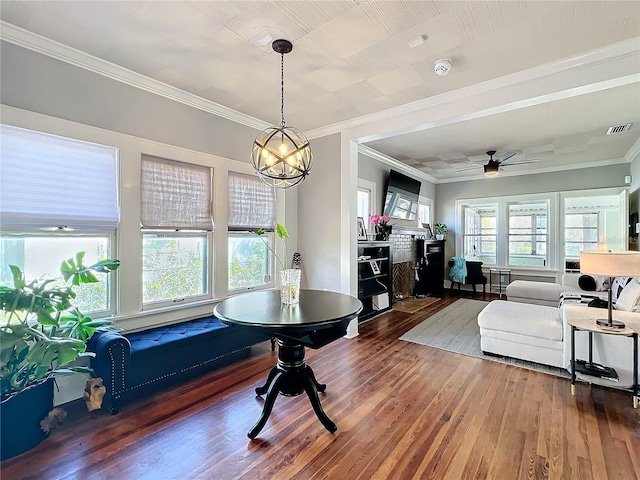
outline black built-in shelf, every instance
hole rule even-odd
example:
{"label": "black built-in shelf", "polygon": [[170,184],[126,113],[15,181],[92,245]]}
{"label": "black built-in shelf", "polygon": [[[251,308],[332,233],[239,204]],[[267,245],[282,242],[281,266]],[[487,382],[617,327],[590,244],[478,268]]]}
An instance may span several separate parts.
{"label": "black built-in shelf", "polygon": [[[363,305],[363,309],[359,316],[359,322],[365,321],[383,312],[391,309],[393,295],[392,288],[392,271],[393,267],[392,258],[391,243],[382,241],[358,242],[358,297]],[[366,260],[362,257],[371,257]]]}

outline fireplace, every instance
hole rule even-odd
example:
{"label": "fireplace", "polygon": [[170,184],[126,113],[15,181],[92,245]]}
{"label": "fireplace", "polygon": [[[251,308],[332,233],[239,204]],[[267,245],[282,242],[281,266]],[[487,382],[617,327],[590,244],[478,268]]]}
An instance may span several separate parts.
{"label": "fireplace", "polygon": [[415,286],[417,256],[416,239],[421,238],[425,238],[426,233],[426,229],[393,226],[393,229],[390,238],[393,260],[393,285],[394,301],[398,301],[413,295]]}

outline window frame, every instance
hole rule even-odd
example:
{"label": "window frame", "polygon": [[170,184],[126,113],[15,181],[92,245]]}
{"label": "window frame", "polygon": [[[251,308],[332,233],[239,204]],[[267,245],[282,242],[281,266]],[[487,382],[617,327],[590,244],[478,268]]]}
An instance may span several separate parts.
{"label": "window frame", "polygon": [[[600,234],[600,214],[597,212],[579,212],[572,213],[564,212],[564,253],[565,261],[568,260],[572,261],[579,260],[580,256],[570,256],[567,251],[567,245],[573,245],[584,246],[593,244],[594,248],[588,249],[582,248],[578,248],[579,252],[589,250],[596,250],[599,242]],[[566,220],[567,216],[594,216],[596,220],[596,224],[595,227],[569,227]],[[587,242],[584,241],[578,242],[568,240],[567,235],[568,231],[575,231],[595,230],[595,241]]]}
{"label": "window frame", "polygon": [[[484,203],[473,206],[464,205],[461,213],[463,225],[462,232],[462,244],[464,252],[463,256],[466,258],[482,259],[483,263],[487,265],[497,265],[497,215],[498,209],[497,204],[488,203]],[[494,218],[496,223],[496,233],[483,233],[483,218]],[[468,220],[466,210],[475,210],[475,214],[474,225],[475,223],[474,233],[467,233]],[[493,242],[496,248],[496,252],[485,251],[483,246],[485,242],[485,238],[493,238]],[[482,209],[493,209],[494,215],[484,215],[478,211]],[[468,238],[477,239],[471,242],[475,248],[466,248]],[[495,256],[495,262],[493,263],[486,261],[486,257]]]}
{"label": "window frame", "polygon": [[[183,159],[181,154],[179,159],[142,152],[140,156],[140,200],[141,208],[139,237],[140,247],[140,284],[139,299],[140,311],[154,310],[177,305],[189,305],[213,299],[214,286],[215,279],[213,275],[214,235],[215,230],[213,201],[215,193],[215,172],[214,167]],[[189,238],[194,237],[202,238],[206,243],[204,248],[203,289],[201,294],[186,296],[178,296],[161,300],[145,301],[144,266],[144,244],[146,235]],[[209,209],[208,216],[210,220],[211,226],[204,230],[204,220],[207,216],[202,211],[190,210],[197,216],[196,225],[191,226],[184,222],[177,222],[175,226],[167,225],[166,220],[157,216],[155,211],[150,211],[150,218],[162,226],[144,226],[143,206],[145,201],[144,195],[145,191],[144,183],[145,161],[149,164],[155,163],[160,166],[157,170],[149,174],[149,178],[155,179],[159,177],[161,181],[166,183],[175,182],[169,186],[178,185],[186,180],[191,181],[197,177],[192,173],[200,170],[200,174],[208,171],[209,191],[203,190],[209,202],[203,205]],[[161,177],[165,165],[174,170],[184,166],[184,172],[179,177],[173,176]],[[185,203],[190,207],[199,203],[195,201],[199,191],[195,191],[193,198],[185,198]],[[157,189],[158,183],[151,183],[148,188],[152,198],[157,197]],[[170,201],[172,197],[166,198],[162,196],[156,199],[156,203]]]}
{"label": "window frame", "polygon": [[[557,193],[542,193],[538,194],[527,194],[481,198],[459,199],[455,201],[456,219],[457,224],[461,226],[464,219],[463,211],[464,207],[479,207],[496,206],[496,261],[495,265],[484,262],[486,267],[507,268],[513,270],[539,272],[554,272],[557,268],[559,261],[557,257],[559,235],[558,231],[560,223],[558,217],[559,202]],[[508,219],[508,209],[510,204],[521,203],[526,204],[548,202],[547,235],[547,261],[545,266],[529,266],[509,265],[508,246],[509,248],[508,233],[509,226]],[[456,239],[455,250],[457,256],[463,256],[468,253],[463,250],[465,245],[461,235]]]}
{"label": "window frame", "polygon": [[[140,234],[141,255],[140,262],[140,310],[145,311],[178,305],[187,305],[212,299],[213,291],[213,282],[211,264],[211,256],[213,252],[213,232],[192,230],[162,230],[154,229],[145,230],[141,229]],[[144,302],[144,264],[143,260],[144,256],[144,239],[145,235],[188,237],[201,237],[205,239],[206,245],[204,250],[205,260],[203,271],[204,276],[203,281],[204,293],[197,295],[183,296],[167,299]]]}
{"label": "window frame", "polygon": [[[378,205],[377,194],[377,187],[376,183],[364,179],[358,178],[357,181],[357,192],[362,192],[368,195],[369,199],[369,210],[366,215],[363,216],[365,223],[367,233],[373,233],[374,230],[370,222],[371,217],[376,214],[376,205]],[[356,212],[356,217],[362,216],[358,214],[361,212]]]}
{"label": "window frame", "polygon": [[[117,248],[116,233],[112,231],[104,230],[87,230],[57,231],[29,230],[3,229],[0,236],[7,238],[13,237],[17,238],[54,237],[64,238],[77,237],[84,237],[105,238],[107,241],[107,252],[105,252],[105,258],[118,258],[115,253]],[[101,318],[117,315],[119,310],[118,297],[120,283],[118,270],[115,270],[105,277],[106,282],[108,308],[104,310],[91,311],[84,309],[82,313],[93,318]],[[55,260],[60,263],[78,252],[74,251],[72,255],[62,255]],[[60,276],[59,271],[55,271],[55,278]],[[26,277],[27,282],[33,279]],[[24,266],[20,268],[24,271]]]}
{"label": "window frame", "polygon": [[[265,276],[268,276],[268,280],[261,284],[236,288],[231,288],[231,270],[227,268],[227,289],[228,293],[238,293],[249,290],[272,288],[277,268],[272,252],[276,249],[274,232],[278,221],[278,198],[277,189],[263,182],[254,174],[228,170],[227,175],[227,206],[228,210],[227,223],[227,264],[228,268],[231,252],[230,246],[232,237],[258,238],[264,244],[265,254],[267,259]],[[252,232],[261,229],[265,231],[264,235],[258,236]],[[258,202],[249,203],[244,201],[247,195]],[[231,188],[232,178],[236,179],[236,189]]]}
{"label": "window frame", "polygon": [[[269,246],[265,245],[267,260],[267,273],[269,280],[263,284],[245,287],[234,288],[232,289],[230,285],[230,280],[231,276],[228,268],[228,277],[227,286],[229,294],[234,294],[252,290],[260,290],[272,288],[275,284],[275,276],[276,265],[274,257],[271,251],[275,246],[275,232],[265,232],[261,237],[268,237],[268,241]],[[232,237],[237,236],[250,238],[252,236],[258,238],[255,234],[249,231],[229,231],[228,234],[227,241],[228,245]],[[228,254],[230,254],[230,250],[229,248]],[[227,265],[230,263],[227,260]]]}
{"label": "window frame", "polygon": [[[14,142],[9,141],[8,151],[3,151],[3,162],[7,175],[4,179],[12,179],[16,171],[11,162],[12,152],[19,156],[21,162],[18,171],[23,172],[22,164],[29,156],[37,159],[36,166],[40,179],[29,174],[28,182],[16,182],[20,189],[38,189],[37,181],[46,180],[46,187],[38,190],[39,196],[35,195],[31,198],[46,204],[47,213],[34,215],[27,210],[11,210],[12,201],[11,190],[2,190],[9,202],[11,211],[7,217],[3,212],[2,218],[7,222],[1,228],[2,237],[31,238],[42,237],[61,238],[84,237],[104,238],[107,243],[105,258],[118,258],[118,231],[122,222],[120,181],[121,175],[121,149],[112,138],[86,138],[77,131],[70,132],[44,128],[39,124],[26,126],[21,122],[11,122],[5,114],[0,127],[10,138],[23,140]],[[108,309],[93,311],[85,309],[83,313],[95,318],[115,316],[120,312],[120,273],[116,271],[105,277]],[[67,180],[68,170],[76,177],[88,179],[74,190],[74,196],[68,195]],[[17,147],[23,141],[31,141],[32,136],[33,142],[27,150],[11,150],[10,146]],[[79,251],[63,253],[54,261],[60,264]],[[44,150],[52,153],[40,163],[37,153]],[[19,211],[22,218],[15,222],[15,213]],[[51,276],[58,278],[60,273],[58,268]],[[40,205],[32,201],[23,207]]]}
{"label": "window frame", "polygon": [[[513,237],[529,237],[529,242],[520,240],[520,243],[529,243],[531,251],[530,257],[543,257],[543,266],[546,266],[549,262],[549,201],[544,201],[530,202],[521,201],[517,202],[508,202],[506,211],[507,215],[507,251],[507,264],[509,267],[526,268],[540,266],[515,263],[511,259],[516,255],[511,253],[511,245]],[[529,217],[529,233],[512,233],[511,219],[515,217]],[[544,214],[534,212],[527,214],[520,212],[516,212],[512,215],[512,207],[525,206],[535,207],[537,205],[544,206]],[[537,222],[538,218],[544,216],[546,225],[544,228],[545,233],[538,233],[539,228]],[[543,255],[537,253],[538,251],[539,237],[544,237],[545,251]]]}

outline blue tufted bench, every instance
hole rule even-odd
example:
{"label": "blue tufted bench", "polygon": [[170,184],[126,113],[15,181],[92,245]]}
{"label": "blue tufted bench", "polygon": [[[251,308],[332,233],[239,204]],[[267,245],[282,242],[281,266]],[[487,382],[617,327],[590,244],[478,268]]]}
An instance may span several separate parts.
{"label": "blue tufted bench", "polygon": [[227,325],[212,316],[133,333],[123,334],[114,331],[96,332],[88,343],[88,350],[97,354],[92,358],[91,365],[97,376],[102,377],[111,401],[110,409],[112,414],[118,413],[121,399],[134,397],[198,375],[206,371],[212,370],[250,356],[250,346],[269,339],[263,335],[249,328],[233,325]]}

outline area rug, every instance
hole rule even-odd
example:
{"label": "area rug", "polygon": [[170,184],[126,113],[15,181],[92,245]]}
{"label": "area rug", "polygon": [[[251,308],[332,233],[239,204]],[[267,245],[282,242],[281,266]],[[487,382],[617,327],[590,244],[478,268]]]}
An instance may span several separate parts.
{"label": "area rug", "polygon": [[480,348],[480,333],[477,318],[478,314],[489,302],[470,299],[457,299],[459,300],[421,322],[402,336],[399,339],[448,351],[484,359],[513,365],[563,377],[569,378],[569,373],[563,369],[512,358],[492,355],[485,355]]}
{"label": "area rug", "polygon": [[414,297],[409,297],[393,304],[393,310],[401,311],[402,312],[412,314],[425,307],[431,305],[436,302],[440,300],[439,298],[431,297],[418,298]]}

